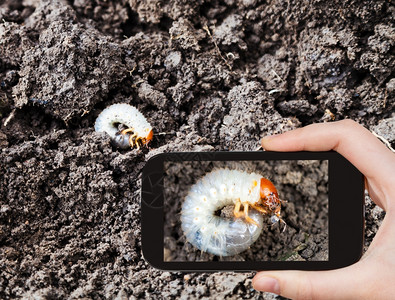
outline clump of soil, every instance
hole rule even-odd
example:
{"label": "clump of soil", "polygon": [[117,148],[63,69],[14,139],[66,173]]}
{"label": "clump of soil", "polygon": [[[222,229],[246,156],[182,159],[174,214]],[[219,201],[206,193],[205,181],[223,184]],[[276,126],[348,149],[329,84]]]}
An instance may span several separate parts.
{"label": "clump of soil", "polygon": [[[140,228],[140,175],[145,162],[156,153],[177,151],[257,150],[261,137],[314,123],[351,118],[374,130],[394,145],[395,92],[394,71],[394,6],[388,1],[256,1],[179,1],[126,0],[114,1],[86,0],[5,0],[0,2],[0,205],[0,298],[126,298],[203,298],[250,298],[271,297],[251,289],[252,273],[181,274],[155,270],[142,258]],[[147,118],[156,132],[150,147],[142,150],[120,150],[112,147],[108,135],[93,130],[95,118],[104,108],[113,103],[128,103],[137,107]],[[371,242],[384,214],[367,198],[367,215],[366,246]],[[298,250],[296,255],[313,257],[326,247],[324,237]],[[285,215],[297,234],[301,234],[297,219],[291,222],[292,204],[287,205]]]}

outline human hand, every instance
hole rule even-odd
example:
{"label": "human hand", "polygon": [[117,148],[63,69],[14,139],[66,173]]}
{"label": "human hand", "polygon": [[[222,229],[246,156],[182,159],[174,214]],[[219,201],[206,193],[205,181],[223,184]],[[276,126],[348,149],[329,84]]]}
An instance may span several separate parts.
{"label": "human hand", "polygon": [[327,271],[264,271],[257,273],[253,280],[253,287],[257,290],[275,293],[284,297],[295,299],[394,299],[395,290],[395,154],[389,150],[372,134],[362,126],[351,120],[345,120],[337,122],[314,124],[279,135],[262,138],[262,145],[264,149],[274,151],[322,151],[335,150],[351,162],[366,178],[365,185],[373,201],[387,212],[383,222],[369,248],[359,262],[344,268]]}

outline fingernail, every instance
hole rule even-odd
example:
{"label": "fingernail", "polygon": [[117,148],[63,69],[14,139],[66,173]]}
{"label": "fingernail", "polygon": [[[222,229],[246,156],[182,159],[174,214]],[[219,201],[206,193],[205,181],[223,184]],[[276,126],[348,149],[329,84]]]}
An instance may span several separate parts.
{"label": "fingernail", "polygon": [[278,134],[274,134],[276,135],[271,135],[263,137],[261,140],[261,142],[262,148],[266,149],[267,144],[266,143],[270,142],[272,139],[278,136]]}
{"label": "fingernail", "polygon": [[278,280],[272,277],[268,277],[264,276],[265,277],[261,277],[253,281],[253,286],[256,290],[268,292],[278,294],[280,293],[280,286]]}
{"label": "fingernail", "polygon": [[262,140],[269,140],[276,137],[280,135],[281,134],[272,134],[274,135],[269,135],[262,138]]}

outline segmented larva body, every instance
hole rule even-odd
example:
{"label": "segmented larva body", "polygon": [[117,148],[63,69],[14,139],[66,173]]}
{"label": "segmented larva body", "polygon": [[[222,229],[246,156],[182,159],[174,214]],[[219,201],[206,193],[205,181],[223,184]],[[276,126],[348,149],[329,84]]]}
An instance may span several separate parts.
{"label": "segmented larva body", "polygon": [[[237,254],[249,248],[258,238],[263,228],[263,219],[262,214],[270,214],[273,223],[282,220],[280,216],[281,206],[281,201],[274,186],[269,180],[258,174],[226,169],[218,169],[207,174],[191,187],[182,206],[181,220],[182,228],[188,242],[203,251],[220,256],[228,256]],[[225,218],[215,215],[215,212],[230,204],[235,204],[235,218]],[[239,211],[241,204],[244,208],[244,212]],[[247,211],[250,206],[255,210]]]}
{"label": "segmented larva body", "polygon": [[[143,115],[134,107],[128,104],[113,104],[102,111],[97,118],[94,126],[96,131],[108,133],[112,139],[113,143],[118,147],[124,149],[129,147],[133,147],[134,143],[139,148],[138,141],[145,145],[153,139],[153,131],[151,126]],[[120,133],[117,124],[124,124],[127,128]],[[131,131],[134,135],[130,135]]]}

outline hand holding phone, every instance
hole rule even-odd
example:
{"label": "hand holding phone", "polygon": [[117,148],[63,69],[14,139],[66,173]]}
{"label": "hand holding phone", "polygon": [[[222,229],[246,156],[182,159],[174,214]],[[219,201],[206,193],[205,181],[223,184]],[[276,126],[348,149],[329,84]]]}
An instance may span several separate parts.
{"label": "hand holding phone", "polygon": [[394,252],[395,240],[395,154],[390,151],[375,137],[367,130],[353,121],[345,120],[337,122],[322,124],[315,124],[277,136],[263,139],[262,145],[266,150],[275,151],[320,151],[335,150],[345,157],[365,175],[366,181],[365,185],[373,201],[387,212],[382,224],[368,250],[359,262],[344,268],[330,271],[267,271],[258,273],[253,280],[253,286],[258,290],[275,293],[288,298],[297,299],[391,299],[395,292],[395,256]]}
{"label": "hand holding phone", "polygon": [[[221,270],[242,271],[269,269],[300,269],[311,270],[339,268],[356,262],[361,257],[363,234],[363,179],[361,173],[339,154],[332,152],[211,152],[165,153],[150,158],[143,171],[142,194],[142,245],[145,259],[158,269],[194,271],[217,271]],[[307,247],[318,243],[323,251],[317,256],[313,248],[302,251]]]}

